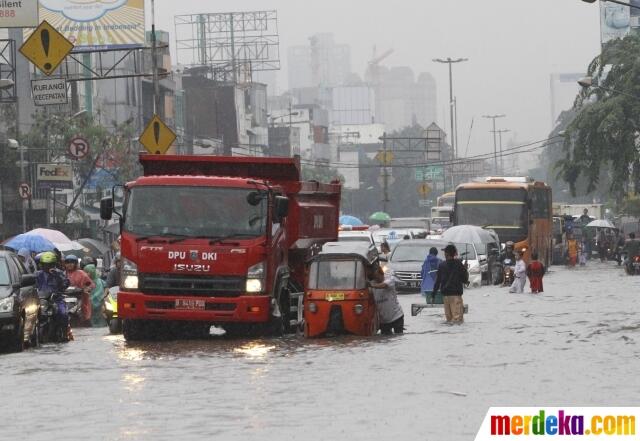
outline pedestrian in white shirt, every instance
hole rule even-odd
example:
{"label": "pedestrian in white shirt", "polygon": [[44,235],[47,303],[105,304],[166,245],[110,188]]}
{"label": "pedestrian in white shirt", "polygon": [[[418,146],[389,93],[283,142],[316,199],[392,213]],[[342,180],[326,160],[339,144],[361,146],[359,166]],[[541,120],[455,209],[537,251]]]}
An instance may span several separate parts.
{"label": "pedestrian in white shirt", "polygon": [[515,251],[516,263],[514,273],[514,279],[513,283],[510,288],[509,293],[523,293],[526,283],[527,278],[526,273],[526,265],[521,251]]}
{"label": "pedestrian in white shirt", "polygon": [[369,284],[374,290],[374,295],[378,312],[381,332],[383,335],[398,334],[402,334],[404,329],[404,314],[398,300],[395,285],[395,277],[392,271],[388,270],[386,274],[381,268],[378,268],[373,275],[373,279]]}

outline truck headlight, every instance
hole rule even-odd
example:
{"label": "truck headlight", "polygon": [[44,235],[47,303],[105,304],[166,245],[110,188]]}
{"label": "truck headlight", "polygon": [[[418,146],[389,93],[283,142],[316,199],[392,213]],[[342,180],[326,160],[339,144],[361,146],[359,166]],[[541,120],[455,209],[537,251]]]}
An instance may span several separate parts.
{"label": "truck headlight", "polygon": [[0,313],[6,313],[11,312],[13,311],[14,303],[14,299],[13,295],[8,297],[0,300]]}
{"label": "truck headlight", "polygon": [[123,266],[121,272],[122,279],[121,284],[121,288],[124,290],[134,290],[138,289],[139,285],[138,271],[137,264],[123,257]]}
{"label": "truck headlight", "polygon": [[246,292],[249,293],[259,293],[263,291],[263,285],[262,280],[258,279],[247,279],[246,284]]}
{"label": "truck headlight", "polygon": [[250,267],[247,272],[246,288],[246,292],[251,294],[264,292],[265,286],[264,282],[265,278],[265,270],[266,266],[264,260]]}

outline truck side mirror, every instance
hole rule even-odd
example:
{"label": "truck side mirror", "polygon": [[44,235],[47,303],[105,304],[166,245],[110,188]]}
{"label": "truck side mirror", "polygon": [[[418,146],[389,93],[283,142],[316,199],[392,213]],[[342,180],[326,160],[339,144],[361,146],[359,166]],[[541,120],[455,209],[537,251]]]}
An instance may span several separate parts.
{"label": "truck side mirror", "polygon": [[111,220],[113,215],[114,207],[114,203],[113,198],[108,197],[102,199],[100,203],[100,215],[101,219],[106,220]]}
{"label": "truck side mirror", "polygon": [[276,218],[281,219],[287,217],[289,210],[289,198],[281,196],[276,196],[274,203],[274,213]]}

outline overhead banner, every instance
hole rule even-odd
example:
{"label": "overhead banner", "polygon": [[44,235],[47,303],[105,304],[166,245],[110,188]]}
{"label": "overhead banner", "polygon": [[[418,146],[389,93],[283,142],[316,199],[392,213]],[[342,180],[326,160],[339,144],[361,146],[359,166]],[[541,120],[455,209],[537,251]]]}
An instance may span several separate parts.
{"label": "overhead banner", "polygon": [[145,46],[144,0],[40,0],[40,20],[46,20],[75,45],[75,50],[116,49],[122,49]]}
{"label": "overhead banner", "polygon": [[35,105],[40,106],[63,104],[68,104],[67,87],[67,81],[63,78],[52,78],[54,79],[32,80],[32,95]]}
{"label": "overhead banner", "polygon": [[39,23],[38,16],[38,0],[0,0],[0,28],[10,28],[37,27]]}
{"label": "overhead banner", "polygon": [[601,15],[601,40],[602,46],[612,40],[624,38],[630,31],[631,20],[630,7],[604,1],[600,1]]}
{"label": "overhead banner", "polygon": [[71,165],[65,164],[37,164],[37,185],[39,189],[73,189],[73,173]]}

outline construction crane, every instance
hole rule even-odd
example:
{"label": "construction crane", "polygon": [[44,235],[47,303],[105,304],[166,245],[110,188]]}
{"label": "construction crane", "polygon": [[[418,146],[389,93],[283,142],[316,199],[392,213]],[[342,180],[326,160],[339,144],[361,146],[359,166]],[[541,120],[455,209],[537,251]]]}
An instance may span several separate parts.
{"label": "construction crane", "polygon": [[394,53],[394,49],[390,49],[386,51],[382,54],[378,56],[375,45],[373,51],[373,57],[368,63],[368,67],[366,75],[366,80],[374,86],[378,85],[380,81],[380,63]]}

